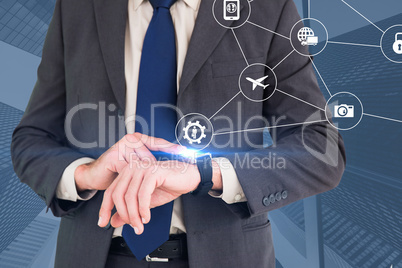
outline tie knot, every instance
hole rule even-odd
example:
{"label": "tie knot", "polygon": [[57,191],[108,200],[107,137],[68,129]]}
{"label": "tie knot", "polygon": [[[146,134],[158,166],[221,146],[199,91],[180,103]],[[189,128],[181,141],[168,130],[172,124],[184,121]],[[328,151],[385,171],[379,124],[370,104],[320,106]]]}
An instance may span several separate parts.
{"label": "tie knot", "polygon": [[149,0],[151,4],[154,9],[155,10],[160,7],[161,7],[165,8],[170,9],[170,7],[178,0]]}

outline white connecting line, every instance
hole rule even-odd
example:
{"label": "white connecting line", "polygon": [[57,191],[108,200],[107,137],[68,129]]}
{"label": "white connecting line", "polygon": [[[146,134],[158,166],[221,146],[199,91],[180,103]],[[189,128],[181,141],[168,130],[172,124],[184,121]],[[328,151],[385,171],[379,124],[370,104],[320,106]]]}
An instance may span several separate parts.
{"label": "white connecting line", "polygon": [[[298,125],[309,124],[328,121],[326,120],[298,123],[282,125],[260,128],[242,130],[226,132],[212,134],[215,135],[223,135],[227,134],[244,132],[259,131],[266,129],[284,127],[294,126]],[[319,107],[306,101],[294,96],[279,89],[274,90],[302,102],[315,108],[325,112],[325,109]],[[352,43],[340,42],[332,41],[328,41],[328,43],[335,44],[370,47],[374,47],[377,48],[381,46],[375,45]],[[330,96],[333,97],[328,87],[320,73],[312,58],[310,56],[309,58],[313,66],[320,78]],[[225,104],[208,119],[211,120],[215,116],[231,102],[242,92],[239,91]],[[264,30],[282,37],[286,39],[290,40],[290,38],[268,29],[249,21],[246,22]],[[238,39],[233,28],[231,30],[236,41],[247,65],[250,66]],[[402,121],[390,118],[364,113],[362,114],[372,117],[391,121],[395,122],[402,123]],[[343,0],[340,0],[343,2],[373,25],[378,29],[383,32],[385,32],[373,23],[352,7]],[[278,63],[272,70],[276,68],[290,56],[296,50],[292,50],[289,54]],[[310,0],[308,2],[308,15],[310,18]]]}
{"label": "white connecting line", "polygon": [[213,134],[214,136],[221,135],[237,133],[244,132],[261,131],[265,129],[270,129],[274,128],[287,127],[301,125],[318,123],[323,122],[327,122],[327,120],[319,120],[317,121],[312,121],[308,122],[296,123],[281,125],[267,127],[250,129],[234,131],[227,132],[215,133]]}
{"label": "white connecting line", "polygon": [[[320,110],[325,112],[325,110],[308,102],[294,96],[278,89],[274,89],[281,93],[307,104]],[[246,57],[238,39],[233,28],[231,30],[236,41],[242,54],[247,65],[247,66],[251,66],[250,65]],[[216,112],[208,119],[210,120],[215,116],[225,107],[238,96],[241,92],[240,90],[238,93],[237,93],[225,104]],[[265,30],[272,33],[276,34],[289,40],[291,39],[275,32],[260,26],[254,23],[248,21],[248,23],[249,23]],[[272,71],[276,68],[283,62],[292,54],[296,51],[293,49],[288,55],[279,62],[276,66],[272,68]],[[323,81],[324,85],[325,83],[320,74],[321,80]],[[313,62],[313,64],[317,71],[319,73],[317,69]],[[332,96],[328,89],[327,87],[328,93]]]}
{"label": "white connecting line", "polygon": [[277,35],[289,40],[290,40],[290,38],[276,32],[263,27],[259,25],[249,21],[246,22],[248,23],[264,30]]}
{"label": "white connecting line", "polygon": [[[250,65],[246,57],[238,39],[233,28],[231,30],[236,41],[242,54],[247,65],[247,66],[251,66]],[[240,91],[239,91],[225,104],[216,112],[208,119],[210,120],[215,116],[232,101],[242,92]],[[282,93],[305,103],[323,111],[325,111],[323,109],[316,106],[298,98],[291,95],[280,90],[276,89],[277,90]],[[291,39],[275,32],[265,28],[253,23],[248,21],[248,23],[249,23],[265,30],[272,33],[276,34],[289,40]],[[290,56],[296,50],[293,50],[283,59],[274,67],[271,69],[273,70],[276,68]]]}
{"label": "white connecting line", "polygon": [[283,59],[274,67],[271,69],[273,70],[278,67],[281,63],[287,59],[295,50],[294,49]]}
{"label": "white connecting line", "polygon": [[318,70],[318,69],[314,63],[312,58],[310,56],[309,58],[316,71],[324,85],[328,92],[331,97],[332,97],[332,95],[330,91],[322,77],[319,71]]}
{"label": "white connecting line", "polygon": [[[325,112],[325,109],[319,107],[306,101],[294,96],[279,89],[275,89],[275,91],[277,91],[283,94],[295,99],[313,107],[320,110]],[[236,94],[225,104],[216,112],[210,117],[209,116],[209,120],[210,120],[215,116],[225,107],[238,96],[241,92],[242,91],[240,91]]]}
{"label": "white connecting line", "polygon": [[236,35],[233,28],[231,30],[234,36],[234,39],[235,37],[237,43],[244,58],[248,67],[249,66],[251,65],[249,64],[247,59],[240,44]]}
{"label": "white connecting line", "polygon": [[320,110],[325,112],[325,109],[319,107],[315,105],[301,99],[294,96],[279,89],[277,89],[275,90],[283,94],[293,98],[304,103]]}
{"label": "white connecting line", "polygon": [[235,95],[224,105],[214,114],[208,119],[210,120],[217,114],[225,107],[234,99],[241,93],[240,91]]}
{"label": "white connecting line", "polygon": [[363,115],[376,118],[387,120],[395,122],[402,123],[402,120],[399,120],[385,117],[374,115],[366,113],[363,113]]}
{"label": "white connecting line", "polygon": [[[331,44],[336,44],[347,45],[358,46],[369,47],[382,48],[380,47],[382,46],[378,45],[362,44],[345,42],[329,41],[330,40],[326,41]],[[359,12],[350,5],[343,0],[341,0],[341,1],[361,16],[371,24],[377,28],[379,30],[384,33],[384,31],[375,24],[372,22]],[[310,0],[308,0],[308,17],[311,18],[311,5]]]}
{"label": "white connecting line", "polygon": [[370,47],[381,48],[381,46],[377,45],[362,44],[352,43],[340,42],[332,41],[328,41],[328,43],[335,44],[347,45],[358,46]]}
{"label": "white connecting line", "polygon": [[[268,129],[293,126],[326,122],[328,120],[320,120],[316,121],[297,123],[274,126],[268,127],[249,129],[217,133],[214,133],[213,136],[244,132],[261,131]],[[306,101],[294,96],[279,89],[274,90],[302,102],[315,108],[325,112],[325,109],[319,107]],[[380,48],[381,46],[377,45],[363,44],[342,42],[332,41],[328,41],[328,43],[335,44],[356,46],[371,47]],[[249,21],[246,22],[250,24],[269,32],[284,38],[288,40],[292,40],[290,38],[271,30]],[[331,97],[333,96],[330,91],[319,71],[311,57],[309,58],[314,68],[319,76],[327,91]],[[340,0],[345,4],[383,33],[384,31],[351,6],[343,0]],[[395,122],[402,123],[402,120],[399,120],[371,114],[363,113],[363,115],[376,118],[387,120]],[[215,113],[208,119],[211,120],[215,116],[232,101],[242,92],[239,91],[225,104]],[[238,39],[233,28],[231,30],[242,54],[247,65],[250,66]],[[293,49],[290,53],[277,64],[272,70],[276,68],[290,56],[295,50]],[[312,1],[308,0],[308,17],[311,18],[311,2]],[[254,0],[249,0],[250,2]]]}
{"label": "white connecting line", "polygon": [[384,31],[375,24],[372,22],[367,18],[363,15],[350,5],[343,0],[341,0],[341,1],[353,10],[362,17],[366,20],[371,24],[377,28],[377,29],[383,33],[385,33],[385,31]]}

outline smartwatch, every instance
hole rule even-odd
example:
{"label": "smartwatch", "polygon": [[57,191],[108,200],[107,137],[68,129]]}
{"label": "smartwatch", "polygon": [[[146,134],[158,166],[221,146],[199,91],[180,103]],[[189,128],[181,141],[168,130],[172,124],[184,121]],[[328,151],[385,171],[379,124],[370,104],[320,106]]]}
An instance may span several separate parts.
{"label": "smartwatch", "polygon": [[207,195],[210,190],[212,189],[213,185],[212,177],[213,175],[212,161],[212,157],[210,153],[205,153],[207,154],[197,155],[194,159],[194,161],[199,171],[200,175],[201,181],[196,190],[192,191],[191,193],[196,196],[200,196]]}

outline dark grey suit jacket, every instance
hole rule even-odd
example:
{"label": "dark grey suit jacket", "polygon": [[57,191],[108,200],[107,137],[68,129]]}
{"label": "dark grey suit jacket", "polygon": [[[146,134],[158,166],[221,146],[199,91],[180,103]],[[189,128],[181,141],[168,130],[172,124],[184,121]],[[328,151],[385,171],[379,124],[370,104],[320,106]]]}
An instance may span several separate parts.
{"label": "dark grey suit jacket", "polygon": [[[21,122],[14,132],[11,149],[15,170],[22,182],[26,183],[41,197],[56,216],[62,217],[57,246],[56,267],[101,267],[105,264],[113,230],[105,230],[97,227],[98,213],[104,192],[100,191],[88,202],[70,202],[55,198],[55,191],[64,170],[74,160],[87,156],[97,158],[113,143],[119,141],[118,128],[108,127],[99,134],[98,110],[82,109],[72,119],[72,134],[80,141],[97,143],[96,148],[79,148],[67,141],[64,126],[66,113],[76,105],[86,103],[116,105],[117,109],[106,110],[106,127],[122,119],[125,108],[124,46],[127,11],[127,0],[58,0],[45,43],[37,81],[28,106]],[[217,156],[223,156],[235,163],[236,173],[249,202],[227,205],[224,201],[210,197],[183,196],[183,207],[188,237],[189,263],[193,267],[274,267],[274,254],[270,224],[266,217],[268,212],[309,196],[331,189],[338,184],[344,170],[345,158],[342,140],[337,132],[326,122],[309,124],[303,131],[300,125],[275,129],[276,144],[269,148],[263,148],[263,135],[261,131],[216,136],[215,144],[226,144],[230,137],[235,142],[224,149],[208,148]],[[210,117],[238,92],[238,76],[247,65],[231,31],[219,26],[211,14],[213,0],[202,0],[194,31],[190,43],[178,93],[178,107],[185,113],[196,112]],[[249,128],[257,128],[272,124],[273,118],[287,115],[279,124],[301,123],[315,113],[315,119],[325,118],[321,111],[280,93],[276,93],[267,101],[258,103],[249,101],[240,94],[219,113],[239,123],[234,130],[242,129],[251,117],[260,116],[249,124]],[[278,88],[319,107],[325,107],[325,100],[319,88],[309,59],[294,53],[275,69],[279,81]],[[288,40],[247,23],[235,31],[249,63],[260,62],[272,67],[282,60],[292,49]],[[252,4],[251,21],[288,37],[293,25],[300,19],[292,0],[256,0]],[[264,168],[240,164],[245,158],[262,159],[270,154],[286,159],[286,169]],[[328,146],[339,151],[333,165],[313,156],[302,142],[322,153]],[[273,203],[267,202],[267,196],[286,191],[287,198]],[[228,122],[217,117],[212,122],[216,130],[228,128]]]}

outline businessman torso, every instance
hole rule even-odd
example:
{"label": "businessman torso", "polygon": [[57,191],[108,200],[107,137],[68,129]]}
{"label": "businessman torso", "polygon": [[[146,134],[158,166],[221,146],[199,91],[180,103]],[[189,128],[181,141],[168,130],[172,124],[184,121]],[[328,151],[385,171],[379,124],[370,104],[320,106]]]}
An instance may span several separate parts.
{"label": "businessman torso", "polygon": [[[66,0],[58,2],[45,46],[41,69],[49,72],[56,82],[64,85],[64,90],[56,91],[50,98],[47,92],[34,94],[31,103],[42,102],[39,106],[30,110],[30,114],[56,124],[48,128],[65,129],[65,121],[71,131],[67,133],[66,146],[91,157],[97,158],[124,135],[124,119],[126,90],[124,71],[125,32],[127,20],[127,0]],[[276,92],[268,101],[252,102],[239,93],[239,75],[249,64],[262,63],[274,67],[293,50],[288,40],[248,23],[232,31],[217,24],[211,11],[213,0],[202,0],[195,26],[189,46],[179,86],[177,105],[183,114],[200,113],[211,119],[215,132],[234,132],[227,135],[215,135],[213,143],[207,150],[235,161],[234,153],[253,151],[260,156],[264,153],[262,131],[235,132],[246,129],[261,129],[277,118],[286,115],[281,124],[303,122],[317,110],[309,106],[302,106],[297,102]],[[220,198],[183,196],[183,211],[187,233],[190,267],[274,267],[274,255],[270,223],[267,218],[267,212],[309,195],[326,190],[322,185],[305,190],[306,185],[290,172],[256,170],[251,167],[242,166],[235,168],[249,202],[227,205]],[[99,192],[89,202],[81,202],[77,209],[70,209],[71,203],[55,199],[49,205],[55,214],[62,215],[56,260],[57,267],[101,267],[106,261],[113,230],[103,230],[96,225],[103,192]],[[320,92],[308,59],[294,53],[275,69],[279,87],[320,107],[325,107],[325,100]],[[292,1],[261,0],[251,2],[252,11],[249,21],[289,37],[291,27],[300,19]],[[277,132],[282,151],[298,149],[299,137],[289,140],[290,131]],[[285,192],[290,194],[272,204],[263,203],[264,198],[270,195]],[[40,113],[47,104],[59,108],[53,115]],[[296,164],[289,161],[288,168],[295,168]],[[325,166],[315,172],[321,172],[330,168]],[[248,16],[243,8],[239,16]],[[254,77],[262,77],[266,74],[262,71]],[[330,171],[329,177],[336,177]],[[61,67],[56,70],[53,65]],[[262,92],[260,98],[265,98]]]}

